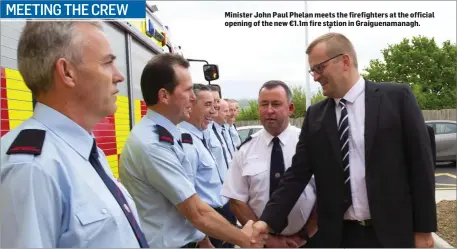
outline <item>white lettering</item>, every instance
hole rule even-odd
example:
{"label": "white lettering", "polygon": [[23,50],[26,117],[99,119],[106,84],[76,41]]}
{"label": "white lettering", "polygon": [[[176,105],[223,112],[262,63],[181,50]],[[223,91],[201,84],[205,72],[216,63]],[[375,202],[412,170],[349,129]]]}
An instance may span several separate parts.
{"label": "white lettering", "polygon": [[16,4],[12,4],[10,7],[10,4],[7,4],[6,6],[7,10],[6,13],[7,17],[10,13],[13,15],[17,15],[16,12]]}
{"label": "white lettering", "polygon": [[43,4],[35,3],[33,4],[7,4],[6,7],[6,15],[26,16],[30,16],[35,15],[35,16],[60,15],[61,13],[61,8],[60,4]]}
{"label": "white lettering", "polygon": [[64,5],[66,8],[66,14],[67,16],[70,15],[70,7],[73,5],[71,4],[64,4]]}
{"label": "white lettering", "polygon": [[92,14],[98,16],[111,16],[126,15],[128,10],[128,4],[96,4],[92,5]]}
{"label": "white lettering", "polygon": [[[100,8],[97,4],[93,4],[92,7],[92,15],[98,16],[99,14],[99,8]],[[97,7],[97,11],[96,9]]]}
{"label": "white lettering", "polygon": [[123,16],[127,15],[128,8],[128,4],[121,4],[120,9],[118,13],[120,15],[125,15]]}

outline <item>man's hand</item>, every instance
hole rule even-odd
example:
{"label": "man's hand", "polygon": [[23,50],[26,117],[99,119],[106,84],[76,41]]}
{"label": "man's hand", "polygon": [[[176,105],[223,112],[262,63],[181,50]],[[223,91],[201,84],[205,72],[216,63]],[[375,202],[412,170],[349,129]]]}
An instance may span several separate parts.
{"label": "man's hand", "polygon": [[246,223],[245,227],[249,224],[251,224],[252,230],[251,243],[251,247],[262,248],[263,248],[268,238],[269,230],[268,226],[265,222],[261,221],[258,221],[253,224],[252,225],[252,221],[248,221],[250,222]]}
{"label": "man's hand", "polygon": [[209,238],[209,237],[206,236],[205,239],[201,240],[198,244],[199,248],[214,248],[214,247],[211,242]]}
{"label": "man's hand", "polygon": [[297,248],[302,246],[306,244],[306,241],[297,234],[295,234],[286,237],[286,241],[290,248]]}
{"label": "man's hand", "polygon": [[434,248],[434,241],[431,233],[415,233],[414,236],[415,244],[415,248]]}
{"label": "man's hand", "polygon": [[290,246],[287,242],[287,238],[284,236],[279,236],[281,235],[275,236],[270,236],[272,235],[268,236],[268,240],[266,242],[266,247],[271,248],[282,248],[297,247],[295,246]]}

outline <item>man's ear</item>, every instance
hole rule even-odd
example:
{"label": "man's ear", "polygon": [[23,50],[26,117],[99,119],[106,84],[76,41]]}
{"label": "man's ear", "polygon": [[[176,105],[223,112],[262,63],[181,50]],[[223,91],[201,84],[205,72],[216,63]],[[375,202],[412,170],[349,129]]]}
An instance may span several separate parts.
{"label": "man's ear", "polygon": [[158,93],[158,102],[160,102],[168,105],[170,101],[170,95],[168,91],[164,88],[161,88]]}
{"label": "man's ear", "polygon": [[63,58],[59,58],[56,62],[55,66],[56,72],[55,70],[55,75],[66,87],[71,88],[75,87],[76,83],[76,70],[72,64],[67,59]]}
{"label": "man's ear", "polygon": [[342,57],[344,69],[344,71],[348,71],[352,66],[351,65],[352,59],[349,55],[345,54]]}
{"label": "man's ear", "polygon": [[289,105],[289,116],[293,114],[295,107],[294,108],[294,104],[292,101]]}

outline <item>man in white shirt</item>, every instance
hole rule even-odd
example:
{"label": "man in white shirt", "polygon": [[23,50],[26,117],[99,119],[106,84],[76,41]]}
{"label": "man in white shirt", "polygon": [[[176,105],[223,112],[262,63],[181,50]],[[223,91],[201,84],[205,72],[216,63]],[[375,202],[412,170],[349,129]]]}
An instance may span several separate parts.
{"label": "man in white shirt", "polygon": [[[252,135],[241,144],[238,151],[234,154],[232,165],[227,174],[221,194],[230,198],[230,205],[235,215],[242,225],[249,220],[257,220],[262,213],[271,195],[275,190],[285,170],[290,167],[301,130],[289,124],[289,117],[294,109],[290,88],[282,81],[268,81],[262,87],[259,93],[259,106],[260,118],[264,129]],[[305,189],[288,217],[288,226],[277,234],[270,234],[266,246],[270,248],[278,248],[302,246],[309,239],[307,235],[311,236],[316,232],[315,215],[311,215],[315,202],[315,187],[312,180]]]}

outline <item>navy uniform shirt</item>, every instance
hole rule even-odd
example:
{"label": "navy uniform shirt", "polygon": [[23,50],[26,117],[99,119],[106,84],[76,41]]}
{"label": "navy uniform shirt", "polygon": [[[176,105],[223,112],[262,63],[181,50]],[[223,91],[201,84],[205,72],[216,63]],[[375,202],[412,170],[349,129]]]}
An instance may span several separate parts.
{"label": "navy uniform shirt", "polygon": [[[93,145],[94,137],[81,127],[59,112],[41,103],[37,103],[32,117],[1,138],[1,166],[0,205],[1,235],[0,244],[2,248],[54,248],[58,247],[69,248],[97,247],[101,248],[114,247],[134,248],[139,246],[137,239],[125,215],[116,200],[88,160]],[[38,129],[46,132],[40,155],[26,154],[15,154],[7,155],[7,151],[20,132],[26,129]],[[126,199],[132,212],[138,221],[135,204],[126,190],[113,176],[103,151],[98,148],[99,160],[109,177],[116,182]],[[29,134],[25,140],[39,142],[37,136]],[[38,149],[38,145],[34,148],[27,149]]]}

